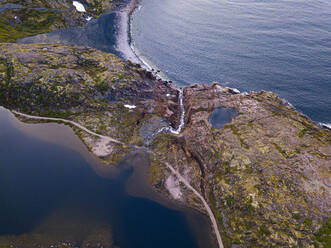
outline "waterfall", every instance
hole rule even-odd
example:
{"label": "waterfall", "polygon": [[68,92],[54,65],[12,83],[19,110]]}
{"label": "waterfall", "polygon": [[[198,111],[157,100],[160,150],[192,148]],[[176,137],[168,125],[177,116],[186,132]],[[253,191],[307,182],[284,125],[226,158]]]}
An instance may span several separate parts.
{"label": "waterfall", "polygon": [[179,98],[180,116],[180,122],[177,128],[178,129],[175,129],[171,126],[163,127],[158,130],[155,134],[154,136],[156,136],[162,132],[170,132],[174,134],[179,134],[182,130],[184,126],[185,110],[184,104],[183,101],[183,89],[179,88],[181,89],[178,89],[179,94]]}
{"label": "waterfall", "polygon": [[171,133],[178,134],[179,134],[184,126],[185,110],[184,104],[183,101],[183,90],[181,87],[179,90],[178,88],[179,94],[179,99],[180,115],[180,122],[177,129],[175,129],[172,127],[171,126],[169,130]]}
{"label": "waterfall", "polygon": [[[122,33],[126,35],[126,42],[118,42],[118,49],[125,55],[127,59],[131,59],[134,62],[140,63],[143,67],[149,71],[152,71],[152,66],[148,62],[138,55],[136,50],[132,41],[132,36],[131,32],[132,28],[131,26],[132,24],[131,20],[133,12],[137,9],[139,10],[139,7],[136,1],[132,1],[130,5],[128,5],[124,12],[120,13],[122,20]],[[170,132],[174,134],[179,134],[182,130],[184,126],[185,110],[183,100],[183,88],[178,89],[179,94],[178,99],[179,97],[180,120],[177,130],[171,126],[165,127],[160,128],[155,134],[155,136],[162,132]],[[167,80],[166,76],[164,79],[161,75],[153,74],[157,77],[165,81]]]}

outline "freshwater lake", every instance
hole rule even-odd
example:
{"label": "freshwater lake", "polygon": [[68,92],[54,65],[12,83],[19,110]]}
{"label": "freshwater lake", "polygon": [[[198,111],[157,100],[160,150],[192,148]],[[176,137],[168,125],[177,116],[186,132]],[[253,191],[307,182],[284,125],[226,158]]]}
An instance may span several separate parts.
{"label": "freshwater lake", "polygon": [[170,247],[188,248],[199,247],[213,247],[208,218],[199,213],[183,207],[154,192],[148,183],[148,157],[143,154],[133,154],[116,169],[100,163],[91,155],[69,127],[57,124],[25,124],[18,121],[14,116],[4,109],[0,107],[0,246],[13,242],[21,247],[31,247],[36,243],[48,246],[61,243],[69,243],[74,246],[85,247],[89,243],[91,247],[119,247],[123,248]]}
{"label": "freshwater lake", "polygon": [[[134,154],[121,164],[121,169],[115,170],[99,163],[68,127],[56,124],[22,124],[5,110],[0,108],[0,245],[13,240],[22,243],[21,247],[31,247],[31,243],[54,244],[60,240],[82,246],[100,239],[106,247],[115,246],[124,248],[173,247],[214,247],[208,219],[195,211],[184,208],[158,195],[149,187],[147,174],[148,158],[143,154]],[[138,55],[155,68],[162,71],[163,75],[181,86],[218,81],[224,86],[235,87],[242,91],[259,90],[269,90],[277,93],[317,122],[331,123],[331,2],[327,0],[187,0],[141,0],[141,6],[132,17],[132,41]],[[45,38],[26,39],[30,42],[62,40],[66,44],[87,45],[120,55],[128,46],[116,52],[117,45],[114,34],[119,33],[124,45],[126,41],[125,27],[114,29],[114,23],[120,23],[118,14],[112,13],[90,23],[87,27],[54,32]]]}

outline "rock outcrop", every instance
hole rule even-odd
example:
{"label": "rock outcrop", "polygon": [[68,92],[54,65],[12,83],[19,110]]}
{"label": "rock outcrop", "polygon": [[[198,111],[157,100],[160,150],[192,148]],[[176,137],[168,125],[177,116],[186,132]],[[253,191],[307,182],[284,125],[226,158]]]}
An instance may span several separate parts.
{"label": "rock outcrop", "polygon": [[[200,201],[180,183],[160,161],[171,163],[209,203],[217,219],[225,247],[331,247],[331,131],[319,126],[274,93],[261,91],[242,95],[236,90],[220,86],[216,83],[209,85],[193,85],[184,89],[185,127],[179,135],[159,131],[170,125],[177,128],[180,118],[179,93],[175,86],[157,79],[153,75],[136,64],[124,61],[114,55],[89,48],[54,44],[16,44],[2,43],[0,47],[0,105],[10,109],[33,115],[63,118],[74,121],[98,134],[113,137],[127,146],[99,139],[73,127],[78,135],[91,151],[104,162],[115,166],[134,147],[149,147],[158,157],[151,155],[149,173],[151,184],[158,190],[181,202],[204,212]],[[87,13],[77,12],[70,1],[20,1],[0,0],[0,42],[14,42],[19,38],[48,32],[58,29],[85,24],[87,16],[97,17],[101,14],[117,7],[123,1],[82,0]],[[215,128],[210,120],[211,113],[218,107],[234,108],[238,114],[221,129]]]}
{"label": "rock outcrop", "polygon": [[[156,120],[163,125],[176,125],[178,117],[178,90],[172,85],[157,79],[150,73],[136,64],[125,62],[114,55],[83,47],[73,47],[51,44],[24,45],[14,44],[0,44],[0,104],[8,108],[35,115],[58,117],[75,121],[97,133],[113,137],[128,144],[143,144],[143,138],[139,136],[141,127],[145,127],[149,123]],[[112,164],[116,163],[129,151],[128,147],[100,142],[77,130],[84,141],[95,154]],[[154,136],[153,132],[145,135]]]}
{"label": "rock outcrop", "polygon": [[[154,144],[154,148],[164,159],[172,162],[207,199],[217,217],[226,247],[326,247],[330,244],[331,184],[331,131],[321,128],[307,117],[296,110],[287,102],[271,92],[252,92],[248,94],[240,94],[235,90],[221,87],[216,83],[212,85],[194,85],[184,89],[186,116],[185,128],[181,135],[170,139],[160,138]],[[219,107],[235,108],[239,114],[221,129],[214,128],[209,119],[213,110]],[[160,188],[165,180],[158,173],[151,181]],[[196,200],[187,194],[182,201],[199,208]]]}

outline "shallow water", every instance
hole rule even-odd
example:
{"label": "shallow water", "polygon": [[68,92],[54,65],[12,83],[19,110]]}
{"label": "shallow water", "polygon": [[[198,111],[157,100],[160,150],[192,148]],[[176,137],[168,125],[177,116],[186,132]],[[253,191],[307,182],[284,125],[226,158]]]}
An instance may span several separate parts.
{"label": "shallow water", "polygon": [[134,14],[132,20],[132,40],[138,54],[155,67],[166,73],[167,77],[176,83],[183,86],[198,83],[210,83],[218,80],[223,85],[237,88],[242,91],[261,90],[273,91],[286,99],[302,112],[308,115],[317,122],[331,123],[331,2],[327,0],[189,0],[141,0],[141,7]]}
{"label": "shallow water", "polygon": [[[37,124],[38,128],[43,134],[33,135],[36,131],[33,124],[23,124],[14,119],[8,112],[0,108],[0,244],[6,240],[21,240],[24,233],[26,239],[23,243],[27,248],[33,242],[43,242],[47,244],[61,240],[80,245],[85,241],[96,235],[102,240],[112,241],[121,248],[144,247],[209,247],[210,241],[206,233],[193,232],[203,225],[205,230],[209,231],[209,224],[203,216],[182,207],[180,211],[165,206],[146,198],[135,197],[127,193],[128,183],[135,188],[135,194],[145,196],[149,194],[151,199],[159,197],[140,182],[144,177],[130,177],[136,171],[132,168],[146,167],[148,159],[142,155],[137,154],[129,158],[130,163],[124,161],[120,167],[124,168],[114,177],[109,168],[100,168],[105,165],[91,165],[80,153],[87,152],[81,143],[76,145],[75,150],[67,148],[76,144],[78,139],[69,128],[62,125],[50,124]],[[47,128],[40,128],[45,125],[49,126],[49,132],[58,133],[55,138],[52,133],[47,139]],[[194,218],[194,224],[187,221],[187,217]],[[5,235],[19,235],[13,237]],[[65,139],[70,141],[61,142]]]}
{"label": "shallow water", "polygon": [[118,26],[121,22],[121,17],[118,12],[113,12],[102,15],[100,18],[91,20],[86,26],[80,27],[76,27],[65,29],[58,30],[46,34],[42,34],[30,37],[23,38],[17,40],[17,43],[59,43],[67,45],[73,45],[86,46],[101,50],[105,52],[110,52],[119,56],[123,55],[117,50],[117,37],[121,30]]}

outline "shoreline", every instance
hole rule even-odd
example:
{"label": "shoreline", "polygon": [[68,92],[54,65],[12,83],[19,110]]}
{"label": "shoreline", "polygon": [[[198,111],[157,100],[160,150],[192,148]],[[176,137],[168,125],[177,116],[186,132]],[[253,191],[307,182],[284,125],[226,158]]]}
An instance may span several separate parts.
{"label": "shoreline", "polygon": [[[219,230],[217,221],[211,208],[207,202],[204,198],[181,174],[178,170],[174,168],[171,164],[164,160],[157,154],[152,150],[148,148],[134,145],[131,145],[131,148],[135,149],[136,152],[142,151],[146,154],[154,156],[159,159],[160,163],[161,161],[165,167],[170,170],[173,175],[190,191],[197,197],[199,198],[201,202],[204,207],[206,212],[204,215],[209,217],[211,226],[213,230],[213,235],[214,233],[219,248],[224,248],[221,236]],[[8,110],[14,115],[30,119],[45,121],[59,122],[65,124],[69,124],[72,128],[74,127],[79,129],[87,133],[92,136],[96,137],[102,140],[107,140],[107,142],[111,142],[125,146],[130,146],[130,145],[122,142],[111,137],[98,134],[79,124],[74,121],[69,120],[60,118],[49,117],[35,116],[26,114],[13,110]],[[197,210],[187,205],[183,205],[190,209]],[[169,205],[173,199],[169,197]]]}
{"label": "shoreline", "polygon": [[[131,0],[129,3],[120,13],[124,13],[126,16],[121,16],[121,21],[120,26],[126,30],[127,40],[128,45],[132,53],[138,61],[139,64],[147,70],[151,72],[156,78],[156,79],[160,79],[166,82],[171,82],[166,78],[162,77],[157,73],[161,70],[156,70],[142,58],[138,55],[133,44],[132,39],[132,16],[139,6],[139,0]],[[157,133],[158,134],[162,132],[167,131],[174,134],[180,134],[185,125],[184,121],[185,119],[185,114],[184,97],[183,88],[178,86],[179,85],[173,84],[178,91],[178,99],[180,110],[178,126],[175,128],[171,126],[165,128],[161,128]],[[123,50],[118,50],[125,56],[129,59],[130,55],[125,53],[123,48]],[[128,27],[122,27],[126,25]]]}
{"label": "shoreline", "polygon": [[[139,9],[140,5],[139,6],[140,2],[139,0],[131,0],[126,7],[122,9],[123,10],[119,12],[123,12],[128,16],[122,20],[120,21],[124,22],[126,26],[127,25],[126,31],[128,45],[132,53],[136,58],[141,66],[152,73],[156,78],[168,82],[170,81],[165,74],[158,69],[159,68],[153,68],[157,66],[150,65],[150,63],[148,62],[138,54],[136,48],[134,47],[132,35],[132,17],[135,12]],[[123,51],[119,51],[122,52],[124,56],[129,57],[130,55],[123,53]],[[163,75],[160,75],[161,72]],[[178,89],[177,85],[176,86]]]}
{"label": "shoreline", "polygon": [[[171,82],[164,73],[158,69],[154,69],[152,65],[151,65],[140,56],[138,54],[135,48],[133,43],[132,32],[132,16],[137,9],[139,9],[140,5],[139,6],[140,0],[131,0],[126,7],[121,10],[126,13],[127,17],[127,41],[131,51],[137,59],[139,64],[147,70],[151,72],[157,79],[160,79],[167,82]],[[314,122],[322,128],[326,129],[331,130],[331,123],[321,122],[322,121],[313,120]],[[179,134],[184,126],[181,122],[175,130],[171,125],[169,130],[170,132],[175,134]],[[179,92],[179,94],[183,94],[180,92],[186,87],[181,87],[175,83],[173,84],[175,87]],[[286,100],[292,108],[296,109],[295,108],[290,102]],[[181,113],[180,118],[181,119],[182,119],[183,113]],[[183,107],[184,114],[184,118],[185,116],[185,109]],[[160,73],[164,74],[163,78],[159,73]],[[165,131],[163,130],[159,130],[159,132]],[[238,90],[235,88],[230,88],[236,90]]]}
{"label": "shoreline", "polygon": [[[114,168],[106,165],[97,160],[93,161],[93,165],[88,158],[93,159],[96,157],[89,151],[84,143],[79,138],[71,127],[61,124],[53,122],[49,123],[33,124],[27,124],[19,119],[9,110],[1,106],[0,110],[7,115],[10,123],[13,123],[14,127],[17,128],[25,134],[50,143],[62,146],[66,149],[67,148],[79,153],[88,163],[96,174],[101,177],[106,179],[115,180],[122,168]],[[209,228],[208,217],[195,209],[193,209],[183,204],[179,204],[174,200],[156,192],[148,182],[145,177],[147,170],[145,163],[141,163],[138,158],[137,164],[135,164],[133,174],[126,180],[127,194],[130,196],[138,198],[143,198],[154,201],[164,207],[175,211],[179,211],[188,219],[193,220],[186,225],[189,230],[196,230],[197,235],[198,226],[205,225]],[[124,167],[123,169],[127,170],[127,164],[133,163],[131,162],[138,157],[132,154],[130,158],[124,159],[123,163]],[[203,243],[207,236],[203,236],[199,237],[195,237],[195,239],[201,239]],[[57,131],[56,135],[48,133],[49,127],[53,131]],[[38,134],[38,127],[40,131],[40,127],[43,127],[43,134]],[[74,139],[68,139],[68,135],[73,135]],[[71,142],[68,144],[63,142]]]}
{"label": "shoreline", "polygon": [[[133,55],[133,58],[136,58],[139,64],[142,64],[143,69],[144,67],[144,65],[151,66],[147,63],[144,63],[144,60],[140,57],[137,55],[137,51],[139,55],[139,51],[138,48],[136,53],[135,51],[134,44],[131,31],[132,31],[132,23],[134,19],[135,21],[135,16],[132,15],[136,12],[134,11],[139,11],[139,0],[129,0],[125,6],[116,12],[116,15],[117,21],[111,24],[115,26],[115,30],[116,29],[118,30],[112,34],[115,38],[117,43],[118,41],[122,42],[123,47],[128,49],[130,50],[124,50],[130,52],[129,55]],[[288,116],[291,117],[291,120],[295,121],[297,120],[296,115],[293,114],[301,111],[296,111],[296,110],[289,102],[284,99],[281,99],[280,103],[278,100],[278,102],[274,99],[279,99],[277,98],[273,99],[276,101],[269,101],[270,98],[271,100],[270,94],[269,97],[265,103],[269,104],[267,105],[263,105],[263,111],[259,113],[266,113],[266,115],[260,116],[254,116],[255,119],[248,118],[249,117],[251,117],[252,116],[247,114],[247,116],[248,116],[247,119],[242,119],[246,122],[248,119],[251,124],[254,121],[259,121],[264,119],[265,118],[273,118],[275,119],[270,119],[275,121],[276,124],[277,122],[276,118],[274,118],[277,114],[279,120],[282,120],[280,116],[279,113],[283,113],[287,114],[288,113],[290,114]],[[167,127],[164,127],[160,129],[156,129],[158,130],[158,134],[162,132],[163,131],[171,135],[171,133],[176,134],[180,134],[183,127],[184,128],[185,111],[185,107],[183,103],[184,99],[183,93],[183,89],[178,86],[179,85],[174,84],[173,87],[173,91],[170,92],[172,92],[174,97],[173,98],[174,105],[176,106],[175,110],[173,111],[175,114],[173,119],[177,120],[175,121],[177,122],[171,122],[172,124],[167,124]],[[168,151],[170,155],[164,160],[162,162],[162,158],[157,159],[160,161],[158,164],[160,166],[163,164],[167,165],[168,168],[173,175],[177,176],[177,180],[178,178],[180,183],[181,182],[185,184],[186,186],[186,189],[189,189],[194,192],[203,203],[204,203],[205,200],[208,201],[207,207],[205,204],[206,209],[209,214],[208,208],[209,208],[208,204],[212,204],[214,203],[209,200],[211,199],[210,196],[206,195],[205,194],[203,188],[201,188],[201,193],[202,195],[199,196],[200,192],[199,190],[197,193],[195,192],[193,187],[190,186],[190,184],[187,185],[185,183],[185,180],[188,180],[188,182],[191,183],[187,178],[181,175],[183,172],[179,169],[184,168],[186,167],[178,167],[178,164],[176,168],[175,164],[170,160],[167,159],[172,157],[170,157],[171,155],[170,150],[168,147],[167,149],[159,150],[161,155],[167,154],[168,156]],[[76,127],[76,128],[73,129],[80,129],[83,131],[88,133],[90,135],[88,136],[93,136],[97,137],[97,140],[101,140],[102,146],[103,147],[112,142],[115,143],[119,144],[118,145],[126,146],[130,143],[124,144],[126,143],[122,143],[127,141],[122,141],[115,140],[116,136],[114,139],[110,137],[114,135],[112,134],[109,135],[111,136],[106,136],[102,135],[101,136],[102,132],[99,133],[93,129],[88,126],[90,125],[80,124],[77,125],[77,123],[81,123],[78,121],[76,124],[74,121],[70,120],[63,119],[57,118],[40,117],[36,116],[30,116],[30,118],[40,119],[45,121],[50,120],[50,121],[54,121],[58,120],[65,123],[67,122],[68,123],[72,126],[72,125]],[[205,102],[199,103],[201,105],[196,104],[195,106],[194,104],[190,105],[190,103],[195,102],[192,100],[196,99],[202,95],[201,91],[197,91],[193,90],[190,93],[190,89],[194,88],[195,86],[190,87],[189,85],[185,90],[185,93],[186,107],[188,115],[189,116],[191,112],[192,109],[198,110],[200,110],[196,112],[205,112],[203,107],[208,105],[209,108],[210,101],[213,99],[215,99],[215,101],[221,99],[218,95],[210,94],[212,93],[216,91],[217,90],[211,91],[209,92],[212,92],[208,95],[206,95],[204,99]],[[195,146],[198,148],[203,146],[206,144],[207,149],[205,150],[209,151],[209,147],[213,147],[209,144],[207,143],[211,140],[204,140],[201,142],[195,142],[190,136],[190,135],[195,134],[199,134],[195,137],[200,137],[199,135],[203,136],[204,134],[206,135],[213,134],[212,131],[214,130],[208,130],[203,134],[201,135],[198,131],[199,124],[198,126],[196,123],[200,123],[196,121],[196,122],[194,120],[202,120],[205,118],[200,118],[202,117],[197,115],[192,119],[193,121],[191,123],[187,122],[185,126],[187,127],[187,131],[186,129],[184,133],[183,131],[182,134],[183,138],[188,140],[192,142],[190,143],[193,144],[190,148],[194,146]],[[313,123],[309,123],[304,127],[305,128],[300,130],[299,127],[301,127],[301,124],[306,124],[302,122],[304,121],[302,120],[307,117],[303,114],[301,115],[299,115],[301,122],[295,126],[294,124],[292,127],[295,129],[288,128],[292,125],[288,125],[286,130],[290,130],[292,131],[288,133],[288,137],[292,137],[291,135],[293,134],[293,136],[295,139],[299,140],[298,143],[294,144],[294,143],[292,144],[296,146],[297,148],[297,144],[301,144],[303,142],[301,142],[302,140],[307,141],[306,143],[309,144],[308,142],[310,142],[307,137],[304,135],[308,134],[309,135],[311,134],[309,132],[312,130],[317,130],[316,132],[321,138],[322,136],[319,132],[317,128],[310,130],[305,127],[312,127],[309,125]],[[271,160],[269,161],[278,161],[275,159],[277,159],[276,155],[280,155],[286,158],[286,162],[288,159],[287,149],[289,152],[293,148],[284,146],[286,147],[284,149],[280,146],[278,146],[278,140],[275,146],[274,140],[271,139],[272,137],[272,136],[270,137],[266,134],[262,132],[266,131],[264,130],[258,129],[259,127],[258,125],[257,128],[252,131],[256,130],[261,133],[261,136],[257,138],[261,138],[262,142],[264,142],[267,138],[267,141],[269,137],[271,141],[269,142],[271,144],[270,149],[274,149],[271,151],[275,151],[276,153],[275,157],[271,157]],[[242,140],[244,141],[248,141],[247,143],[243,142],[242,141],[240,137],[239,140],[240,142],[239,146],[233,148],[236,148],[234,149],[233,150],[231,145],[235,142],[230,143],[230,146],[227,146],[231,148],[231,152],[236,149],[240,151],[244,154],[245,154],[245,149],[248,150],[256,147],[254,141],[252,141],[251,137],[247,136],[245,137],[247,138]],[[128,145],[132,148],[134,148],[140,151],[140,147],[146,147],[146,149],[142,149],[142,151],[148,152],[149,151],[151,155],[153,155],[158,156],[153,152],[157,152],[157,149],[151,148],[153,149],[149,149],[150,146],[148,146],[140,145],[139,143],[134,143],[130,145]],[[238,96],[238,99],[239,98],[238,94],[241,95],[249,95],[253,96],[254,94],[254,92],[246,93],[241,93],[237,90],[226,87],[229,92]],[[224,214],[223,210],[217,209],[221,207],[218,207],[223,205],[216,205],[216,207],[214,210],[213,205],[209,205],[213,208],[212,214],[212,216],[214,211],[216,217],[218,213],[222,214],[224,217]],[[230,126],[229,126],[232,132],[232,134],[238,133],[236,129],[236,128],[242,124],[243,123],[237,122]],[[158,69],[157,72],[151,67],[150,66],[151,70],[146,69],[146,71],[149,71],[149,75],[152,75],[153,73],[153,80],[158,77],[157,73],[159,73]],[[319,127],[331,130],[331,125],[327,123],[318,123],[314,121],[315,123],[319,125]],[[263,124],[266,124],[266,127],[270,127],[271,129],[269,130],[276,130],[275,134],[276,132],[277,134],[277,129],[274,129],[274,126],[268,122],[262,122],[261,126],[263,126]],[[153,187],[149,182],[148,180],[144,180],[145,177],[146,179],[146,175],[145,174],[142,178],[142,182],[148,186],[151,186],[151,188]],[[171,193],[169,189],[170,195],[165,197],[169,200],[172,201],[174,201],[176,205],[176,197],[171,197]],[[222,140],[220,139],[215,139],[215,147],[223,147],[220,145],[226,144],[228,143],[218,143],[218,140]],[[245,129],[241,129],[239,133],[241,134],[239,135],[244,135],[248,133],[250,134],[250,132]],[[221,221],[220,223],[219,221],[221,228],[221,230],[218,228],[219,229],[217,230],[222,232],[225,227],[225,223],[223,226]],[[191,154],[194,154],[193,152],[200,152],[198,151],[200,150],[193,148],[191,153],[191,150],[190,153]],[[263,98],[255,98],[254,100],[258,100],[262,101],[266,99],[261,96]],[[259,106],[260,103],[258,101],[257,105],[245,105],[246,107],[253,106]],[[193,209],[194,211],[194,208],[190,207],[189,204],[185,205],[184,203],[183,205],[190,209]],[[129,108],[132,108],[132,106],[135,108],[135,105],[128,105],[124,105],[124,107],[129,106]],[[207,157],[208,155],[208,153],[204,153],[203,152],[202,157]],[[159,78],[159,82],[155,82],[158,84],[158,83],[162,83],[166,84],[166,82],[162,82],[161,78],[160,80]],[[327,184],[330,184],[326,181],[324,181],[324,183],[327,187],[331,187]],[[158,116],[164,117],[163,113],[159,112]],[[206,87],[208,86],[202,85],[197,85],[196,87]],[[296,154],[302,154],[304,153],[300,151],[295,150],[297,151]],[[235,173],[231,174],[229,173],[229,175],[240,175],[241,177],[240,173],[236,174]],[[209,165],[209,161],[207,160],[206,159],[206,163],[207,167]],[[126,60],[125,56],[121,55],[122,59]],[[247,153],[246,153],[248,157],[251,157],[251,154]],[[236,158],[237,156],[238,158],[242,155],[241,154],[237,154]],[[212,232],[210,237],[215,238]],[[136,99],[137,94],[132,97],[134,98],[132,99]],[[210,185],[211,186],[215,185],[213,183],[215,182],[211,182]],[[201,185],[205,186],[207,185],[208,187],[208,183],[206,184],[202,184],[201,182]],[[12,114],[13,113],[20,114],[15,111],[12,111]],[[217,241],[219,238],[222,243],[221,238],[222,237],[217,237]],[[171,127],[173,126],[170,125],[172,125],[178,128],[176,129]],[[167,164],[167,161],[171,161],[168,166]],[[213,105],[213,107],[210,107],[211,109],[215,107],[217,105]],[[286,105],[287,109],[281,107]],[[148,163],[147,163],[143,165],[148,167]],[[171,168],[173,164],[175,167],[175,169]],[[307,115],[308,123],[310,118]],[[190,133],[189,133],[191,129],[190,129],[191,127],[193,131]],[[189,168],[191,164],[189,163],[187,165]],[[273,96],[273,94],[274,93],[270,92],[271,96]],[[177,163],[177,157],[176,155],[175,160]],[[89,150],[89,153],[93,152],[92,148],[90,152]],[[201,169],[202,174],[204,170],[205,169]],[[229,216],[231,216],[231,214],[225,213]],[[212,223],[214,226],[214,222],[212,218]],[[279,126],[283,126],[281,122]],[[257,177],[261,176],[259,175],[261,174],[257,174]],[[231,127],[235,127],[234,128],[232,131]],[[282,145],[282,144],[281,140],[279,144]],[[91,145],[83,144],[86,145],[87,147]],[[317,147],[317,151],[318,150],[321,148]],[[184,157],[182,153],[182,156],[177,156],[180,157]],[[138,183],[136,184],[141,186],[140,183]],[[254,140],[256,138],[255,134],[254,136]],[[301,149],[301,147],[305,147],[303,145],[299,148]],[[217,227],[217,222],[215,223],[216,227]],[[208,216],[205,212],[204,215]],[[217,86],[213,87],[217,89]],[[255,161],[253,156],[253,160],[251,161]],[[211,175],[215,175],[213,174],[209,174],[209,176]],[[221,192],[223,196],[223,194],[225,192]],[[266,199],[268,199],[268,196],[266,196]],[[247,99],[249,100],[253,100],[254,99]],[[276,103],[276,105],[272,105],[275,103]],[[24,115],[23,113],[19,113],[22,115],[22,114]],[[285,116],[286,118],[286,115],[284,115],[282,118]],[[92,129],[93,131],[88,131]],[[85,143],[87,142],[84,142],[82,139],[83,143]],[[250,143],[248,145],[248,142],[252,142]],[[139,144],[139,145],[133,145],[135,144]],[[249,149],[249,145],[251,145],[250,148]],[[225,171],[225,173],[227,173],[229,172]],[[217,176],[219,174],[214,174]],[[120,50],[116,50],[119,51],[121,54]],[[256,97],[259,97],[257,94]],[[250,103],[248,100],[247,103]],[[288,112],[290,111],[292,111],[291,113]],[[180,122],[179,119],[179,115],[180,117]],[[301,138],[302,139],[297,139],[297,138]],[[233,189],[232,192],[235,192]],[[201,230],[202,229],[201,227],[203,226],[200,226]],[[165,92],[163,95],[165,96]],[[240,105],[242,102],[240,101]],[[258,109],[256,110],[260,110],[262,109]],[[245,124],[244,126],[247,128]],[[218,152],[220,151],[222,150],[218,150]],[[99,154],[99,156],[101,155],[103,154]],[[147,173],[147,177],[148,179],[148,175]],[[207,178],[209,177],[205,177],[203,178]],[[216,180],[218,180],[217,177],[216,178]],[[203,198],[200,198],[200,196],[201,196]],[[215,234],[217,235],[217,231]],[[321,157],[320,155],[319,160]],[[215,157],[218,158],[219,160],[219,157]],[[220,202],[215,202],[217,203],[221,202],[219,201]],[[192,107],[196,106],[195,107],[195,108]],[[295,113],[294,113],[293,112],[294,110]],[[260,122],[256,123],[259,124],[259,123]],[[109,133],[105,134],[108,135],[108,134]],[[308,139],[306,140],[305,140],[306,138]],[[270,142],[273,142],[274,143],[271,143]],[[312,143],[313,145],[315,144],[313,143]],[[97,147],[100,148],[100,146]],[[324,155],[323,152],[322,155]],[[207,154],[207,156],[204,155]],[[240,160],[239,163],[241,163]],[[185,174],[185,170],[182,171],[184,171]],[[195,188],[197,188],[196,185]],[[253,194],[255,194],[254,191]],[[157,194],[156,192],[155,196]],[[250,196],[250,195],[251,194],[247,195]],[[263,215],[261,218],[263,217],[264,219]],[[140,88],[142,87],[137,87]],[[176,94],[176,99],[175,97]],[[214,97],[209,97],[212,96]],[[246,97],[241,97],[244,98]],[[228,102],[230,101],[225,101]],[[265,111],[267,112],[262,112]],[[294,116],[295,118],[292,117]],[[303,117],[303,119],[302,118],[300,117]],[[227,139],[222,139],[225,140]],[[179,145],[178,147],[180,148]],[[217,153],[220,154],[222,153]],[[316,154],[311,154],[314,155]],[[198,163],[198,158],[197,161]],[[218,172],[217,170],[216,173]],[[244,175],[246,174],[241,174]],[[212,90],[211,88],[210,90]],[[226,99],[228,99],[227,97]],[[237,98],[236,100],[238,100]],[[239,99],[241,100],[243,99]],[[128,102],[127,104],[129,104]],[[244,113],[246,113],[245,111]],[[200,114],[202,113],[198,113]],[[28,114],[27,116],[29,116]],[[64,118],[66,118],[65,116]],[[183,122],[182,120],[183,118]],[[286,123],[285,121],[284,123]],[[298,122],[294,122],[296,123]],[[308,132],[306,131],[308,130]],[[173,134],[172,136],[174,136]],[[179,137],[178,135],[177,137]],[[315,138],[314,136],[313,138]],[[191,140],[189,139],[191,138]],[[254,144],[252,145],[250,144]],[[307,144],[303,144],[305,145]],[[303,151],[305,151],[304,149]],[[310,152],[309,150],[308,152]],[[97,155],[96,153],[95,155]],[[298,156],[300,155],[296,155]],[[326,156],[328,156],[327,154]],[[243,159],[242,161],[244,161]],[[249,166],[248,164],[247,166]],[[180,175],[179,173],[180,171]],[[245,171],[244,173],[246,173]],[[300,171],[299,173],[301,173]],[[223,188],[225,188],[224,186]],[[215,192],[217,192],[216,190]],[[24,110],[23,111],[24,113]],[[208,121],[207,122],[208,124]],[[252,126],[251,127],[252,129]],[[293,131],[294,130],[296,131]],[[223,171],[222,172],[223,174]],[[148,200],[148,197],[147,198]],[[254,203],[255,205],[255,202]],[[309,216],[310,218],[310,215]]]}

